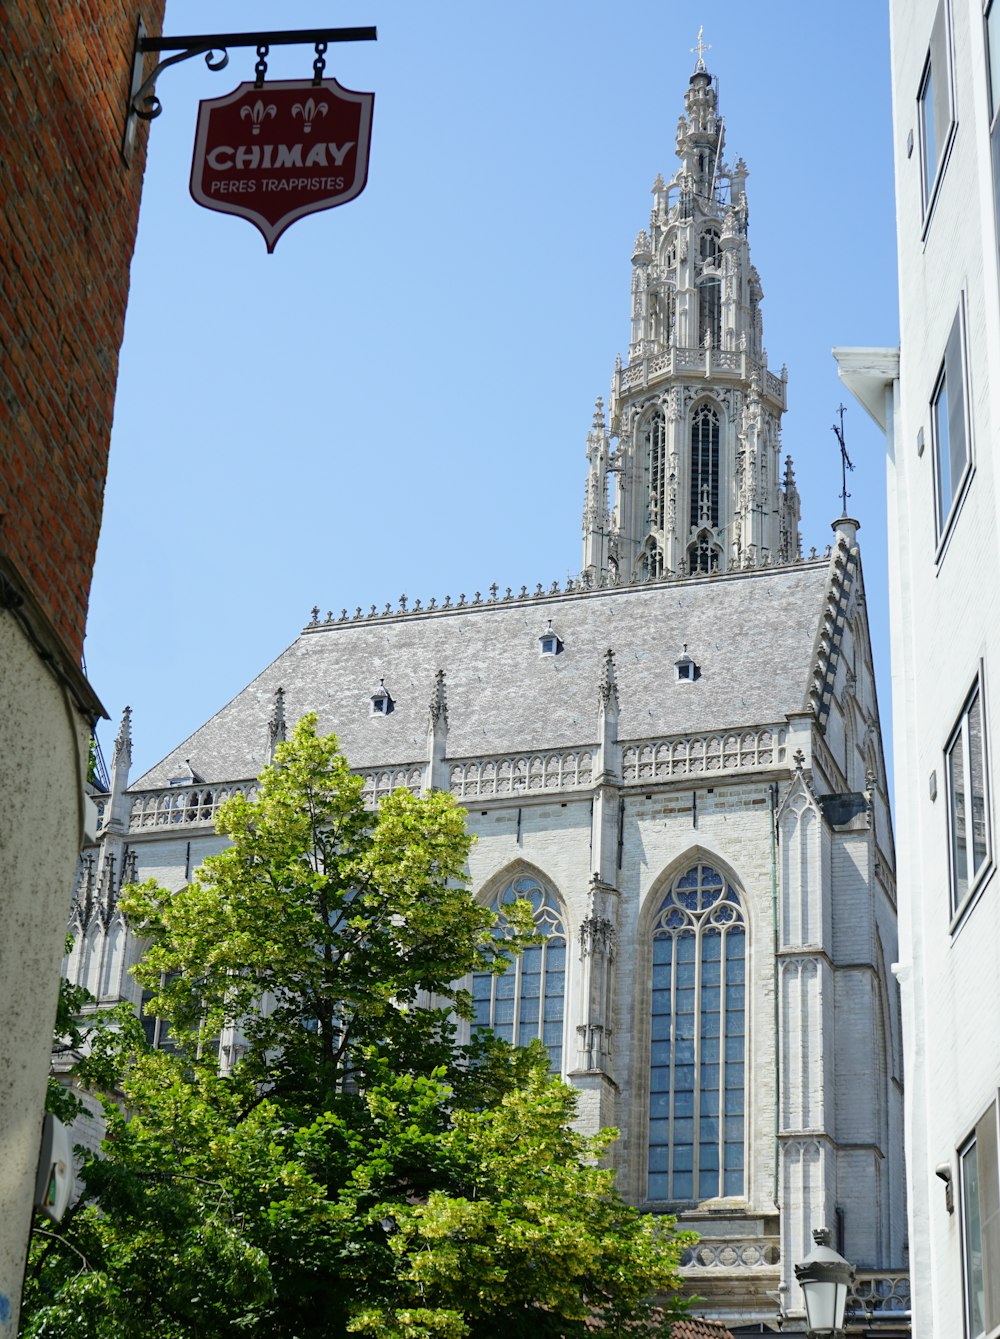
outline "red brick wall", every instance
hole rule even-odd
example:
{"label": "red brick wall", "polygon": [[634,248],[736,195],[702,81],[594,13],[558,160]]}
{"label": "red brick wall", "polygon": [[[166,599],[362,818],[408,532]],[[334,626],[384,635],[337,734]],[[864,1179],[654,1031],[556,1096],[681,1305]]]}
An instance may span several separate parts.
{"label": "red brick wall", "polygon": [[0,550],[35,594],[73,658],[79,659],[101,515],[117,372],[145,157],[145,130],[141,129],[130,169],[120,161],[120,144],[136,22],[140,12],[150,33],[161,33],[164,0],[4,0],[0,53]]}

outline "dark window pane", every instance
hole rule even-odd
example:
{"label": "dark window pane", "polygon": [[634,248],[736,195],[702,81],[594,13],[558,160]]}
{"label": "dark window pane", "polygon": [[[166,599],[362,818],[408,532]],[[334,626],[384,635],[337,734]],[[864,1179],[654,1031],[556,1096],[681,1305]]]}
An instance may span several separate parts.
{"label": "dark window pane", "polygon": [[675,1173],[673,1180],[673,1189],[671,1198],[678,1200],[688,1200],[693,1198],[693,1178],[691,1173]]}
{"label": "dark window pane", "polygon": [[964,743],[961,731],[956,737],[948,754],[949,798],[951,809],[952,843],[954,889],[953,909],[957,909],[966,896],[969,886],[969,877],[966,852],[966,824],[967,820],[965,784]]}
{"label": "dark window pane", "polygon": [[978,874],[987,857],[987,824],[981,695],[977,689],[968,709],[969,767],[968,794],[970,811],[967,816],[967,821],[971,828],[972,866],[973,878]]}
{"label": "dark window pane", "polygon": [[651,1200],[667,1200],[668,1196],[668,1177],[664,1174],[651,1174],[648,1179],[648,1198]]}
{"label": "dark window pane", "polygon": [[673,1152],[673,1170],[676,1172],[689,1172],[693,1170],[693,1147],[690,1145],[679,1145],[675,1144]]}
{"label": "dark window pane", "polygon": [[668,1170],[669,1151],[665,1145],[659,1145],[650,1149],[649,1160],[649,1169],[650,1173],[665,1172]]}
{"label": "dark window pane", "polygon": [[719,1174],[718,1169],[708,1169],[702,1168],[699,1172],[699,1186],[698,1195],[699,1199],[716,1198],[719,1193]]}

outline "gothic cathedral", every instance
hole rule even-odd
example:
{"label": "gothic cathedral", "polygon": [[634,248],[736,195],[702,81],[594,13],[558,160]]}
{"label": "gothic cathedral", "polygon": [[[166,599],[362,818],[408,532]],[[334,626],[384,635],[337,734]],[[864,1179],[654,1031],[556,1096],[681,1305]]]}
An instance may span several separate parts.
{"label": "gothic cathedral", "polygon": [[607,416],[600,401],[588,442],[582,573],[564,585],[457,597],[312,618],[289,648],[162,762],[129,785],[130,720],[119,730],[97,843],[83,852],[70,925],[76,940],[65,971],[105,1002],[139,999],[128,969],[142,950],[116,909],[122,881],[152,877],[177,889],[222,841],[213,830],[215,808],[234,792],[250,793],[289,721],[316,710],[322,732],[335,730],[373,805],[395,787],[448,787],[461,799],[478,840],[470,859],[473,895],[498,908],[517,894],[531,899],[543,940],[504,977],[472,980],[478,1022],[516,1043],[541,1038],[557,1072],[578,1089],[581,1124],[621,1130],[613,1154],[624,1193],[644,1209],[673,1212],[702,1235],[685,1268],[708,1313],[749,1334],[802,1307],[791,1267],[811,1249],[811,1228],[827,1225],[859,1272],[858,1294],[877,1305],[906,1271],[899,1004],[890,966],[896,955],[894,857],[856,522],[842,516],[827,553],[802,556],[792,462],[780,459],[787,376],[768,370],[763,345],[760,279],[749,258],[745,163],[727,164],[715,85],[699,56],[676,132],[677,171],[654,182],[652,218],[632,249],[632,325],[627,366],[616,365]]}

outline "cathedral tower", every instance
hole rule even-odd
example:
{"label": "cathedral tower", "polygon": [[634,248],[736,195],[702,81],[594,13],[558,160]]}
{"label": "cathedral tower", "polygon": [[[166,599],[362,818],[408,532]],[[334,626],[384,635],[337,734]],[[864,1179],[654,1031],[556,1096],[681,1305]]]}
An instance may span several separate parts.
{"label": "cathedral tower", "polygon": [[725,130],[713,81],[700,54],[676,131],[677,170],[669,183],[655,179],[649,230],[640,231],[633,249],[631,338],[627,366],[615,365],[607,425],[600,403],[587,444],[589,467],[583,527],[583,568],[593,580],[607,575],[626,581],[677,574],[708,573],[794,560],[799,554],[799,504],[789,457],[781,468],[781,418],[786,408],[786,372],[770,373],[763,345],[760,278],[749,257],[746,166],[740,158],[732,168],[724,160]]}

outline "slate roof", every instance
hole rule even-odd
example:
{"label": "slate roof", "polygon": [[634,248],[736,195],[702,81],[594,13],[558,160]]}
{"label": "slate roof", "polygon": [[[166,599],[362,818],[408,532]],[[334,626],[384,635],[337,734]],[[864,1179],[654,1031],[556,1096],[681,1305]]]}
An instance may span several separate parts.
{"label": "slate roof", "polygon": [[[428,716],[437,670],[445,670],[448,713],[447,756],[453,759],[596,743],[598,690],[606,649],[614,649],[620,705],[619,739],[638,739],[775,723],[806,706],[814,644],[823,611],[830,563],[821,559],[785,567],[507,601],[310,626],[250,684],[167,757],[131,785],[133,790],[164,787],[186,759],[210,783],[255,777],[266,760],[274,691],[282,686],[288,723],[315,709],[321,732],[336,731],[352,766],[362,768],[426,761]],[[674,665],[685,645],[702,672],[695,683],[676,683]],[[371,696],[383,678],[396,706],[389,716],[370,715]],[[550,619],[564,645],[559,655],[541,656],[539,641]]]}

